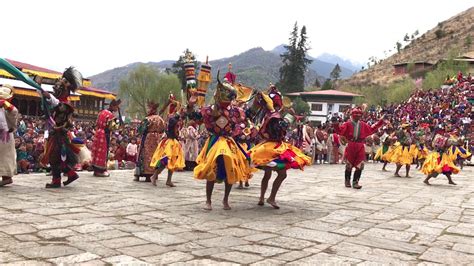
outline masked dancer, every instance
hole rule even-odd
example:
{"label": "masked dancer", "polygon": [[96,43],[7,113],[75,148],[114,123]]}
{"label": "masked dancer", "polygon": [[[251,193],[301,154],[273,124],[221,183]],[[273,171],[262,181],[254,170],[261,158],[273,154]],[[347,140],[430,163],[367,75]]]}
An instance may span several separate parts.
{"label": "masked dancer", "polygon": [[84,144],[75,139],[72,131],[73,127],[73,117],[74,109],[69,103],[68,99],[72,92],[82,86],[82,75],[75,69],[70,66],[63,74],[61,79],[59,79],[53,87],[54,91],[52,95],[44,90],[43,95],[51,108],[52,106],[51,114],[54,124],[50,131],[42,162],[44,166],[49,163],[51,167],[52,179],[51,183],[46,184],[46,188],[57,188],[61,187],[61,174],[64,173],[68,178],[63,183],[64,187],[79,178],[74,169],[79,160],[78,154],[80,153],[81,148]]}
{"label": "masked dancer", "polygon": [[137,162],[135,172],[135,176],[134,181],[139,181],[139,177],[145,177],[146,183],[151,181],[150,177],[154,174],[155,168],[150,165],[152,157],[161,139],[164,132],[166,126],[165,122],[157,112],[158,105],[153,102],[148,102],[148,114],[141,124],[139,130],[142,136],[142,137],[139,149]]}
{"label": "masked dancer", "polygon": [[283,97],[276,87],[271,85],[267,93],[259,93],[254,101],[254,106],[251,110],[251,112],[259,109],[263,110],[264,116],[263,122],[260,129],[260,136],[263,141],[252,148],[249,152],[252,163],[265,171],[261,184],[261,191],[258,205],[264,205],[265,194],[273,171],[277,172],[277,176],[273,183],[270,195],[266,202],[276,209],[280,209],[276,202],[276,195],[282,183],[287,178],[287,170],[291,168],[303,170],[304,166],[311,164],[311,158],[303,153],[300,149],[284,140],[291,122],[295,122],[295,116],[289,113],[283,117]]}

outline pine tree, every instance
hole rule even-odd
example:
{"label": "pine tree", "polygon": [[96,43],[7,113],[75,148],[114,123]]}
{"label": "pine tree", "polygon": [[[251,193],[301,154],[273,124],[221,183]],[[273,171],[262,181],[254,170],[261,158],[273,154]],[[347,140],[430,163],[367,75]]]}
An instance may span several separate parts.
{"label": "pine tree", "polygon": [[326,79],[323,85],[322,86],[321,90],[331,90],[333,89],[333,85],[332,84],[331,79]]}
{"label": "pine tree", "polygon": [[402,46],[402,44],[401,43],[397,41],[396,43],[396,47],[395,48],[397,49],[397,53],[400,53]]}
{"label": "pine tree", "polygon": [[282,59],[283,65],[280,69],[280,79],[277,84],[283,92],[289,92],[304,91],[304,75],[308,65],[313,61],[306,58],[306,54],[309,49],[307,42],[306,30],[305,26],[301,27],[300,36],[298,36],[298,26],[296,22],[290,35],[289,44],[283,47],[287,50],[282,54],[280,55]]}
{"label": "pine tree", "polygon": [[333,69],[330,74],[330,77],[334,80],[338,80],[340,77],[341,69],[339,65],[340,64],[336,64],[336,65]]}
{"label": "pine tree", "polygon": [[282,58],[283,65],[280,69],[280,79],[277,85],[283,91],[294,86],[291,81],[294,81],[294,71],[292,67],[292,62],[294,62],[297,42],[298,36],[298,27],[297,23],[295,23],[289,39],[289,45],[285,45],[284,47],[286,51],[279,56]]}
{"label": "pine tree", "polygon": [[321,87],[321,84],[318,78],[317,77],[313,85],[314,87],[319,88]]}

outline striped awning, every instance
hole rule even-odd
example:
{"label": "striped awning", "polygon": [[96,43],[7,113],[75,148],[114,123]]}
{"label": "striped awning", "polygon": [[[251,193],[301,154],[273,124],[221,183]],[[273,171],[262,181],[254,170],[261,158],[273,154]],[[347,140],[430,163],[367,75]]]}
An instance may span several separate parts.
{"label": "striped awning", "polygon": [[35,90],[26,89],[20,88],[13,88],[13,91],[14,95],[20,95],[24,96],[35,97],[39,98],[40,97],[39,93]]}
{"label": "striped awning", "polygon": [[35,75],[38,76],[45,78],[54,79],[58,79],[62,77],[62,74],[51,73],[38,71],[27,69],[22,69],[22,72],[29,74]]}
{"label": "striped awning", "polygon": [[0,69],[0,77],[14,78],[15,77],[6,71],[2,69]]}
{"label": "striped awning", "polygon": [[[47,82],[52,83],[54,83],[56,79],[58,79],[62,77],[62,73],[52,73],[35,70],[33,70],[24,68],[20,70],[29,75],[34,75],[42,77],[50,80],[52,80]],[[15,77],[6,71],[2,69],[0,69],[0,77],[9,78],[10,78],[14,79]],[[82,84],[83,87],[90,87],[92,86],[92,82],[88,79],[83,79]],[[42,84],[45,85],[47,84]]]}
{"label": "striped awning", "polygon": [[[33,87],[19,80],[14,79],[4,78],[0,77],[0,85],[7,84],[8,84],[16,88],[28,89],[31,90],[35,91],[37,90]],[[48,84],[42,84],[41,86],[43,90],[50,92],[53,92],[53,86]]]}
{"label": "striped awning", "polygon": [[76,91],[82,95],[84,95],[96,97],[111,100],[116,99],[116,97],[114,94],[110,93],[96,91],[92,91],[88,89],[78,89],[80,90]]}
{"label": "striped awning", "polygon": [[[38,91],[29,89],[20,88],[16,88],[14,87],[13,89],[14,95],[18,95],[27,96],[31,97],[40,98]],[[80,96],[78,95],[71,95],[73,96],[69,96],[68,99],[70,101],[78,101],[80,100]]]}

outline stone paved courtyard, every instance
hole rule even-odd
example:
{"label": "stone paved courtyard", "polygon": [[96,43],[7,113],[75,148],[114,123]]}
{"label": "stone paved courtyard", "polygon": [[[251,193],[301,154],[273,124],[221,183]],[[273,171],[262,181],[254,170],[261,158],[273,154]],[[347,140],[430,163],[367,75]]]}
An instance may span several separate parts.
{"label": "stone paved courtyard", "polygon": [[449,186],[444,175],[432,180],[432,187],[422,184],[422,174],[413,172],[413,178],[397,178],[380,171],[381,165],[368,163],[361,179],[362,190],[347,189],[343,186],[342,165],[322,165],[306,168],[305,172],[291,171],[277,198],[282,208],[277,211],[268,206],[260,207],[257,203],[262,172],[256,174],[249,189],[233,189],[230,197],[232,210],[222,211],[222,185],[216,185],[213,212],[202,211],[205,198],[205,183],[192,179],[190,171],[175,174],[176,188],[165,188],[163,176],[155,188],[148,183],[132,181],[132,171],[116,171],[108,178],[95,178],[88,172],[81,173],[81,178],[69,187],[57,190],[47,190],[42,187],[50,179],[43,174],[17,175],[12,186],[0,188],[0,264],[39,264],[82,263],[89,265],[102,264],[186,264],[199,265],[236,263],[258,265],[281,264],[417,264],[424,265],[436,263],[459,265],[474,264],[474,202],[473,167],[468,167],[453,179],[459,186]]}

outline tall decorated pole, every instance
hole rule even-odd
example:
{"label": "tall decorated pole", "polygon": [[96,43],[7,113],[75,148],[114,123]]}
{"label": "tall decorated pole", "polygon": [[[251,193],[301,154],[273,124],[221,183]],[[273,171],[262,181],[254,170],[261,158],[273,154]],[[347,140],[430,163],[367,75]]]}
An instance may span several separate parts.
{"label": "tall decorated pole", "polygon": [[212,80],[211,71],[211,66],[208,62],[208,57],[206,57],[206,63],[201,65],[201,68],[197,80],[198,78],[197,99],[197,104],[199,107],[203,107],[205,103],[205,97],[210,84]]}
{"label": "tall decorated pole", "polygon": [[193,60],[194,56],[191,52],[187,51],[186,50],[184,61],[185,61],[184,66],[186,85],[185,89],[186,91],[186,100],[189,101],[192,95],[195,94],[196,90],[196,78],[194,61]]}

